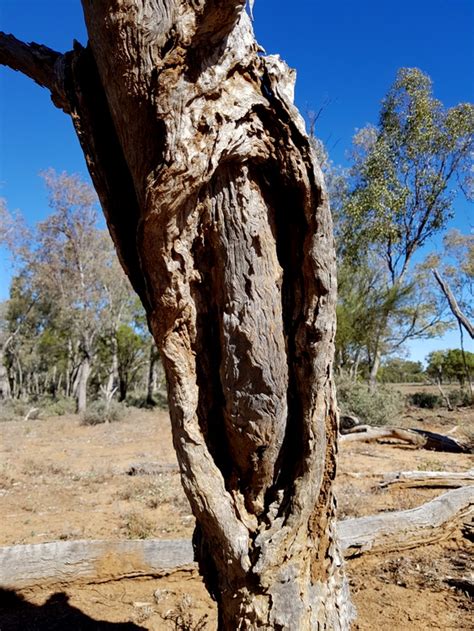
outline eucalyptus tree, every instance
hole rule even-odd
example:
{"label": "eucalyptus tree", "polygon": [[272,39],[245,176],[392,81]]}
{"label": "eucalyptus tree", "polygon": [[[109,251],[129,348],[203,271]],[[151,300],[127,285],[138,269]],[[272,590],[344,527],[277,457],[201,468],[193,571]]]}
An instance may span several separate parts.
{"label": "eucalyptus tree", "polygon": [[327,194],[301,118],[293,104],[294,73],[276,56],[264,56],[256,42],[244,0],[139,0],[82,0],[90,43],[63,55],[38,44],[27,45],[5,34],[0,41],[0,62],[25,73],[50,90],[55,104],[71,115],[121,261],[146,310],[151,330],[160,350],[167,377],[173,436],[185,489],[197,520],[195,550],[208,588],[218,601],[220,629],[348,629],[352,613],[336,539],[332,486],[336,464],[337,417],[332,375],[336,293],[335,256]]}
{"label": "eucalyptus tree", "polygon": [[[471,162],[474,146],[474,105],[465,102],[447,109],[432,95],[432,83],[428,76],[416,68],[402,68],[382,104],[378,126],[368,126],[359,131],[354,138],[353,166],[351,173],[350,193],[344,206],[345,228],[342,232],[342,245],[346,255],[357,260],[369,250],[374,252],[385,271],[387,296],[404,293],[411,283],[413,288],[412,296],[416,297],[418,279],[409,278],[414,255],[436,234],[444,228],[453,214],[453,205],[457,194],[464,192],[470,198]],[[392,327],[392,311],[381,311],[378,332],[375,337],[371,365],[371,378],[374,383],[383,352],[393,347],[390,331]],[[412,317],[407,320],[409,327],[402,330],[394,342],[427,334],[426,319],[418,322]]]}

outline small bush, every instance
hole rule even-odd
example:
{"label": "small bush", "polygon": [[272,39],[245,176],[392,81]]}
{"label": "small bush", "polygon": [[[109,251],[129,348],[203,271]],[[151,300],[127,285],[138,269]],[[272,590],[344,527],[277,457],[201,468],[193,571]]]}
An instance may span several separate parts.
{"label": "small bush", "polygon": [[435,409],[441,407],[443,404],[443,400],[441,396],[437,394],[433,393],[420,391],[409,395],[408,399],[410,404],[420,408],[427,409]]}
{"label": "small bush", "polygon": [[153,537],[155,524],[144,516],[138,513],[132,511],[123,515],[122,518],[122,529],[125,535],[129,539],[145,539]]}
{"label": "small bush", "polygon": [[32,406],[28,403],[22,400],[16,399],[8,399],[10,400],[5,400],[0,403],[0,422],[5,422],[18,420],[22,420],[26,415]]}
{"label": "small bush", "polygon": [[127,406],[142,409],[154,409],[156,406],[160,409],[168,409],[168,404],[166,394],[162,392],[156,392],[153,397],[152,401],[149,401],[146,395],[135,394],[127,396],[126,401]]}
{"label": "small bush", "polygon": [[124,406],[114,401],[108,403],[102,400],[92,403],[81,416],[81,425],[96,425],[106,423],[116,422],[122,420],[124,416]]}
{"label": "small bush", "polygon": [[457,389],[458,390],[453,390],[447,393],[447,395],[452,406],[461,407],[468,407],[473,405],[474,403],[469,392],[465,390]]}
{"label": "small bush", "polygon": [[370,392],[367,384],[359,382],[355,382],[346,377],[340,377],[336,380],[338,403],[342,414],[353,415],[357,416],[363,423],[375,426],[380,426],[389,423],[398,417],[402,413],[404,406],[404,401],[401,393],[386,385],[379,385],[374,392]]}
{"label": "small bush", "polygon": [[76,406],[74,399],[61,396],[56,399],[46,398],[38,402],[44,416],[62,416],[66,414],[72,414],[75,412]]}

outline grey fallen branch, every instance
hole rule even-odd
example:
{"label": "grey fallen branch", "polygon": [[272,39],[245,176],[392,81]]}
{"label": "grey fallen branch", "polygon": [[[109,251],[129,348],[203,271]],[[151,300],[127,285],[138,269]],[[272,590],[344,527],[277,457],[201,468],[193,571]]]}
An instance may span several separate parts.
{"label": "grey fallen branch", "polygon": [[343,444],[349,442],[370,442],[382,440],[394,439],[417,448],[421,448],[434,451],[457,453],[470,453],[472,450],[467,446],[450,437],[440,434],[424,430],[414,429],[407,429],[392,427],[387,427],[383,428],[369,429],[367,431],[347,434],[340,436],[339,441]]}
{"label": "grey fallen branch", "polygon": [[474,469],[464,472],[455,473],[447,471],[406,471],[389,473],[384,475],[383,480],[379,485],[380,488],[385,488],[391,486],[411,488],[419,487],[440,488],[457,488],[462,486],[474,484]]}
{"label": "grey fallen branch", "polygon": [[338,523],[338,534],[341,547],[346,558],[357,556],[365,552],[386,552],[411,548],[424,544],[432,543],[449,537],[459,526],[463,521],[472,518],[474,503],[474,485],[449,491],[420,507],[408,510],[365,517],[348,519]]}
{"label": "grey fallen branch", "polygon": [[[42,544],[19,545],[0,548],[0,587],[19,588],[39,584],[70,583],[78,580],[93,583],[145,576],[158,576],[184,569],[195,569],[192,544],[190,540],[102,541],[59,541]],[[415,509],[360,518],[347,519],[337,524],[338,537],[346,559],[368,552],[377,552],[411,548],[423,544],[429,544],[450,536],[471,515],[474,504],[474,485],[450,491]]]}

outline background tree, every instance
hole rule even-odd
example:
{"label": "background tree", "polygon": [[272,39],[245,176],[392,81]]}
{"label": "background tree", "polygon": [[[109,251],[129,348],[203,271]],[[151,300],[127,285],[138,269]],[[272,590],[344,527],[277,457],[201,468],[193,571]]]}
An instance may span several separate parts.
{"label": "background tree", "polygon": [[455,380],[459,382],[462,388],[466,383],[466,368],[465,361],[471,375],[474,371],[474,353],[464,351],[464,357],[461,349],[448,349],[450,350],[436,351],[429,354],[427,358],[427,366],[426,370],[427,374],[434,378],[437,382],[441,384]]}
{"label": "background tree", "polygon": [[[465,103],[446,110],[433,96],[431,80],[418,69],[405,68],[400,70],[394,83],[383,102],[378,127],[368,126],[359,131],[354,138],[353,164],[348,194],[344,203],[340,229],[344,259],[354,266],[365,264],[367,254],[376,257],[378,269],[383,266],[385,294],[377,320],[378,324],[370,352],[370,379],[374,385],[382,355],[407,339],[427,334],[429,324],[439,322],[439,314],[432,310],[431,315],[419,304],[407,315],[408,329],[402,326],[398,313],[399,297],[408,309],[407,299],[418,296],[421,277],[413,277],[410,267],[414,256],[433,236],[445,227],[453,212],[453,203],[459,191],[468,191],[470,157],[474,148],[474,106]],[[437,301],[431,300],[433,307]]]}
{"label": "background tree", "polygon": [[[96,197],[94,191],[75,176],[48,171],[45,175],[53,213],[31,231],[20,247],[11,245],[16,256],[17,273],[12,282],[9,299],[5,304],[2,321],[4,329],[3,344],[5,375],[3,382],[12,388],[15,397],[67,396],[75,396],[79,411],[84,411],[91,374],[96,392],[109,401],[120,386],[119,353],[120,327],[129,327],[133,338],[137,327],[146,344],[143,327],[136,326],[136,300],[127,279],[117,261],[110,236],[97,226]],[[140,367],[129,358],[127,368],[122,371],[122,391],[124,395]],[[15,226],[15,222],[5,209],[3,225]]]}
{"label": "background tree", "polygon": [[20,70],[51,90],[54,102],[71,114],[121,260],[144,306],[166,370],[174,440],[185,489],[198,523],[194,544],[207,585],[219,602],[219,628],[347,629],[352,614],[334,533],[334,509],[331,486],[335,473],[337,422],[331,373],[335,324],[335,261],[327,196],[301,119],[293,105],[293,74],[278,57],[261,56],[243,0],[185,2],[181,0],[109,2],[82,0],[90,44],[64,55],[2,35],[0,42],[0,61]]}

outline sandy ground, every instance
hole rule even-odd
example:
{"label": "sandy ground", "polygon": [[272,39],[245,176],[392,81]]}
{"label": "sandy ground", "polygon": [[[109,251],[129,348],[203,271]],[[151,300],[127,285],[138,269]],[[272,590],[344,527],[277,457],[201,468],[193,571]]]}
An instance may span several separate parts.
{"label": "sandy ground", "polygon": [[[167,413],[131,410],[125,420],[114,424],[85,427],[73,416],[4,423],[0,425],[0,545],[47,542],[59,539],[178,538],[191,537],[194,521],[180,485]],[[14,592],[0,591],[0,630],[26,629],[147,629],[152,630],[183,629],[198,631],[216,629],[215,610],[196,572],[182,571],[163,578],[125,580],[96,584],[76,584],[49,588],[45,586]],[[474,615],[469,595],[446,584],[447,577],[466,576],[472,568],[472,545],[460,532],[444,543],[381,556],[365,555],[347,564],[353,599],[359,614],[353,629],[420,631],[429,629],[474,630]],[[445,454],[394,446],[351,443],[341,448],[337,490],[341,518],[414,507],[442,493],[439,489],[378,489],[377,484],[384,472],[405,470],[437,470],[464,471],[473,467],[472,456]],[[453,412],[413,410],[400,422],[405,426],[421,427],[461,437],[474,425],[474,411],[460,410]],[[153,475],[129,476],[130,467],[152,465],[160,469]]]}

